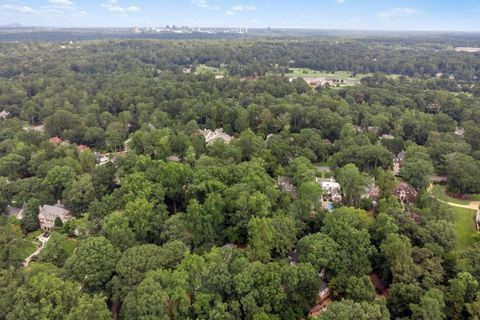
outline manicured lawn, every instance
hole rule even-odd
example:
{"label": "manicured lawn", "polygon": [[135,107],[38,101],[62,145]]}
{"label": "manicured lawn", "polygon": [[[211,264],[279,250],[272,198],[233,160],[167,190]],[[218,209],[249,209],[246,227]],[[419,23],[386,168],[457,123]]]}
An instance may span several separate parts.
{"label": "manicured lawn", "polygon": [[467,205],[472,201],[470,200],[462,200],[451,197],[447,194],[446,193],[446,187],[441,185],[434,185],[432,189],[432,192],[435,198],[436,198],[443,201],[463,205]]}
{"label": "manicured lawn", "polygon": [[66,252],[67,252],[67,256],[70,256],[73,252],[77,246],[78,242],[75,240],[70,239],[66,239],[66,240],[63,244],[63,246]]}
{"label": "manicured lawn", "polygon": [[325,78],[333,78],[343,80],[348,80],[357,81],[364,77],[373,75],[371,74],[357,74],[356,76],[352,76],[352,73],[348,71],[336,71],[333,73],[331,72],[319,71],[306,68],[290,68],[291,72],[284,74],[288,77],[311,77],[316,78],[314,77]]}
{"label": "manicured lawn", "polygon": [[42,230],[39,230],[31,232],[26,235],[25,239],[31,241],[36,241],[38,242],[35,238],[41,235],[43,232]]}
{"label": "manicured lawn", "polygon": [[209,66],[201,64],[197,66],[196,65],[196,69],[195,73],[197,74],[208,73],[212,73],[216,75],[222,75],[226,74],[227,70],[216,67]]}
{"label": "manicured lawn", "polygon": [[480,201],[480,194],[468,194],[467,197],[473,201]]}
{"label": "manicured lawn", "polygon": [[477,232],[475,226],[474,220],[476,213],[474,210],[467,209],[455,207],[453,207],[457,214],[455,226],[457,235],[457,250],[461,251],[466,249],[471,246],[474,241],[474,236]]}
{"label": "manicured lawn", "polygon": [[38,246],[30,241],[28,240],[23,239],[21,240],[16,240],[15,247],[16,248],[13,254],[18,257],[22,260],[26,259],[30,255],[35,252]]}

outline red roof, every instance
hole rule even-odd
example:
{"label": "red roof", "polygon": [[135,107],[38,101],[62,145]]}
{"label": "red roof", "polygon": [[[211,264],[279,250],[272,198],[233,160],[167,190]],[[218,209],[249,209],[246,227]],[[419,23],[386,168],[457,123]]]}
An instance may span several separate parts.
{"label": "red roof", "polygon": [[57,136],[50,138],[49,141],[50,142],[57,145],[63,142],[63,140]]}
{"label": "red roof", "polygon": [[80,152],[82,152],[88,149],[89,149],[86,145],[80,144],[82,145],[77,145],[77,150]]}

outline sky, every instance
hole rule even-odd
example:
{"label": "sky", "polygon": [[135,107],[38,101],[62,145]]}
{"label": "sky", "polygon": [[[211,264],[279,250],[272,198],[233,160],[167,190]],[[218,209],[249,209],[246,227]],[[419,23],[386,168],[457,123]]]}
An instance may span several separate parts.
{"label": "sky", "polygon": [[465,31],[480,31],[480,0],[275,0],[106,0],[0,0],[0,24],[18,23],[30,26],[75,27],[152,27],[170,25],[200,27],[294,28],[372,30]]}

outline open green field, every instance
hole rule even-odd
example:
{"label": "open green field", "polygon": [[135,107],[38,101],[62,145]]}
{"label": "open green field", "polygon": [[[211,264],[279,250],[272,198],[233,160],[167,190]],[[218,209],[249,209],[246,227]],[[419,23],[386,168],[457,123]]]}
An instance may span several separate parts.
{"label": "open green field", "polygon": [[30,241],[34,241],[38,242],[39,241],[35,239],[43,233],[43,231],[41,230],[36,230],[38,231],[34,231],[29,233],[25,236],[25,239]]}
{"label": "open green field", "polygon": [[196,74],[211,73],[217,75],[223,75],[227,73],[227,70],[216,67],[209,66],[202,64],[196,66],[196,70],[195,72]]}
{"label": "open green field", "polygon": [[351,72],[347,71],[337,71],[333,73],[332,72],[318,71],[306,68],[290,68],[291,72],[284,74],[288,77],[292,77],[321,78],[333,78],[341,80],[345,80],[358,81],[367,76],[371,76],[373,74],[358,74],[353,76]]}
{"label": "open green field", "polygon": [[467,209],[455,207],[453,207],[456,212],[456,221],[455,226],[457,237],[457,250],[462,251],[466,249],[471,246],[474,241],[474,237],[476,233],[476,229],[474,220],[476,213],[474,210]]}

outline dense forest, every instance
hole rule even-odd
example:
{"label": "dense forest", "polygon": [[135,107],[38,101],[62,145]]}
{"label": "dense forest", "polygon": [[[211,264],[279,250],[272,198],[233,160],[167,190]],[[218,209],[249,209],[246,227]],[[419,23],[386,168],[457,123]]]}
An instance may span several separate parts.
{"label": "dense forest", "polygon": [[[4,213],[0,218],[0,319],[194,319],[308,319],[480,319],[480,238],[475,226],[480,184],[480,54],[453,51],[455,45],[475,45],[473,40],[437,36],[428,41],[402,37],[381,38],[309,37],[300,38],[270,38],[163,40],[100,40],[65,43],[44,41],[38,42],[0,43],[0,211]],[[318,85],[295,71],[326,73]],[[345,86],[340,71],[355,80]]]}

